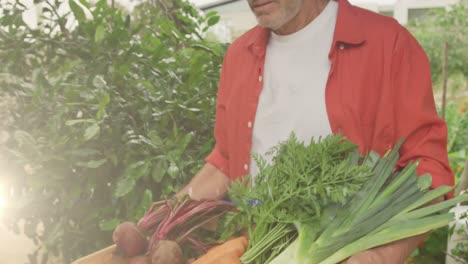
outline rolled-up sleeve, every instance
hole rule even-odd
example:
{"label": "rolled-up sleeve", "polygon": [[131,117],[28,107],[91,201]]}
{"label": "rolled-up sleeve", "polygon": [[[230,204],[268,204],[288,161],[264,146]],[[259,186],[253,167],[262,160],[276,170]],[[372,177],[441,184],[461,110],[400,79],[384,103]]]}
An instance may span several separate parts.
{"label": "rolled-up sleeve", "polygon": [[400,151],[399,167],[403,167],[411,161],[419,161],[419,165],[417,171],[419,175],[427,173],[431,174],[433,179],[432,187],[435,188],[443,185],[454,186],[454,175],[449,165],[447,149],[447,127],[445,122],[438,116],[435,105],[432,88],[430,65],[427,57],[422,48],[408,31],[402,30],[399,34],[394,49],[394,53],[392,67],[392,76],[395,99],[396,135],[399,139],[404,137],[405,141]]}
{"label": "rolled-up sleeve", "polygon": [[215,139],[215,145],[212,151],[205,159],[206,162],[214,166],[219,170],[229,177],[229,158],[228,145],[227,132],[226,107],[227,94],[229,89],[230,84],[228,80],[228,62],[229,50],[226,54],[222,67],[218,91],[216,109],[216,113],[214,133]]}

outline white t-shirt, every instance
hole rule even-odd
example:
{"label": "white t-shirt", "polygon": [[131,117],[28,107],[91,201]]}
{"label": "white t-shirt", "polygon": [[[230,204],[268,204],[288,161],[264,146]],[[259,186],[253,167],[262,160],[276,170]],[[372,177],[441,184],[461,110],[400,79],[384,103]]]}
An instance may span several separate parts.
{"label": "white t-shirt", "polygon": [[[332,133],[327,113],[325,99],[325,91],[331,64],[328,57],[332,42],[339,4],[335,1],[330,1],[324,9],[309,25],[297,32],[290,35],[282,36],[271,33],[267,48],[264,69],[264,82],[258,105],[253,132],[251,153],[263,155],[279,143],[288,139],[293,131],[299,140],[309,144],[311,138],[323,137]],[[258,173],[258,167],[252,158],[250,174],[254,176]],[[272,159],[266,156],[267,161]]]}

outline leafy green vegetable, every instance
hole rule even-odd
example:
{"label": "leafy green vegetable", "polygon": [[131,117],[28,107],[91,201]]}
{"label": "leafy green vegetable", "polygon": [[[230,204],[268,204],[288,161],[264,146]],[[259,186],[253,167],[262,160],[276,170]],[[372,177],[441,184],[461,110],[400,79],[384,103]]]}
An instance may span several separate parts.
{"label": "leafy green vegetable", "polygon": [[358,191],[362,185],[371,175],[371,168],[368,161],[357,152],[357,146],[340,136],[330,136],[316,142],[312,140],[307,146],[292,135],[290,139],[276,147],[271,153],[276,153],[272,164],[268,164],[265,159],[257,156],[257,162],[260,170],[259,174],[252,178],[245,178],[232,184],[229,194],[231,199],[244,211],[259,219],[265,219],[270,222],[274,221],[279,222],[293,223],[297,221],[306,221],[321,213],[321,206],[331,203],[345,204],[348,198]]}
{"label": "leafy green vegetable", "polygon": [[337,263],[361,251],[408,237],[415,236],[446,225],[454,218],[453,213],[442,213],[457,203],[468,200],[468,195],[463,195],[444,202],[426,207],[420,207],[427,203],[450,192],[452,188],[445,186],[429,191],[431,184],[431,175],[418,176],[416,172],[417,164],[410,164],[401,171],[393,171],[399,157],[398,150],[402,142],[401,140],[394,149],[379,160],[373,170],[375,175],[368,180],[357,194],[344,207],[331,206],[324,208],[324,215],[333,215],[332,219],[321,217],[313,221],[297,222],[299,237],[270,264],[306,264],[321,263],[328,264]]}
{"label": "leafy green vegetable", "polygon": [[[242,263],[267,263],[271,260],[293,241],[297,234],[294,223],[299,222],[308,222],[319,217],[323,216],[323,208],[335,205],[344,205],[350,197],[357,192],[372,174],[371,170],[378,158],[377,154],[373,153],[366,157],[359,154],[356,145],[341,136],[331,136],[305,144],[292,135],[290,139],[274,148],[268,155],[274,155],[273,162],[269,165],[263,157],[256,157],[260,172],[253,179],[245,178],[233,184],[230,189],[230,196],[240,212],[234,222],[241,226],[248,227],[250,234],[250,246],[242,258]],[[255,223],[255,228],[250,228],[250,223]]]}

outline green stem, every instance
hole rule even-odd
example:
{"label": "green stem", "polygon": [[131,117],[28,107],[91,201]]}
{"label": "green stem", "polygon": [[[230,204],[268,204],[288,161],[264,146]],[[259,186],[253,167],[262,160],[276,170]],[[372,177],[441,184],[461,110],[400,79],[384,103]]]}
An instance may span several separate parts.
{"label": "green stem", "polygon": [[294,230],[289,224],[283,224],[275,223],[273,228],[271,228],[269,232],[262,237],[260,241],[253,243],[251,248],[246,251],[241,258],[242,263],[253,263],[257,259],[264,253],[272,248],[277,242],[286,237]]}
{"label": "green stem", "polygon": [[355,254],[374,247],[390,243],[401,239],[418,235],[425,233],[431,230],[445,226],[454,219],[454,215],[450,213],[421,219],[413,220],[403,224],[390,227],[382,231],[371,236],[364,237],[352,243],[351,243],[337,251],[329,257],[320,262],[322,264],[333,264],[338,263]]}

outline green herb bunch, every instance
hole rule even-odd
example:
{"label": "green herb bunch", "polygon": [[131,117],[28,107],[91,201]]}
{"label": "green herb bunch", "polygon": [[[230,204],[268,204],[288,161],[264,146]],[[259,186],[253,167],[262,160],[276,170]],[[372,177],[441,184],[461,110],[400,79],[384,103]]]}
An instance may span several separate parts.
{"label": "green herb bunch", "polygon": [[256,156],[255,160],[259,168],[259,173],[253,177],[246,177],[232,184],[229,191],[230,198],[240,212],[231,216],[227,222],[231,229],[241,227],[249,229],[250,246],[242,258],[242,263],[267,263],[293,241],[298,234],[294,227],[295,223],[309,222],[321,216],[323,208],[332,205],[344,205],[361,187],[373,173],[372,168],[378,158],[378,154],[372,153],[367,156],[360,155],[357,146],[341,135],[330,136],[316,140],[312,139],[308,145],[298,140],[293,133],[288,140],[279,144],[266,155],[273,157],[270,164],[265,157]]}
{"label": "green herb bunch", "polygon": [[242,180],[233,183],[230,189],[230,197],[237,206],[253,218],[254,222],[264,221],[271,222],[284,222],[289,223],[309,221],[312,216],[320,216],[322,206],[331,203],[345,204],[348,198],[358,191],[362,185],[372,174],[371,168],[366,158],[358,153],[357,146],[341,136],[329,136],[316,141],[311,140],[310,144],[306,145],[298,140],[294,133],[290,138],[273,149],[267,155],[276,155],[270,165],[265,158],[259,156],[255,158],[259,168],[259,173],[254,177],[246,177]]}

